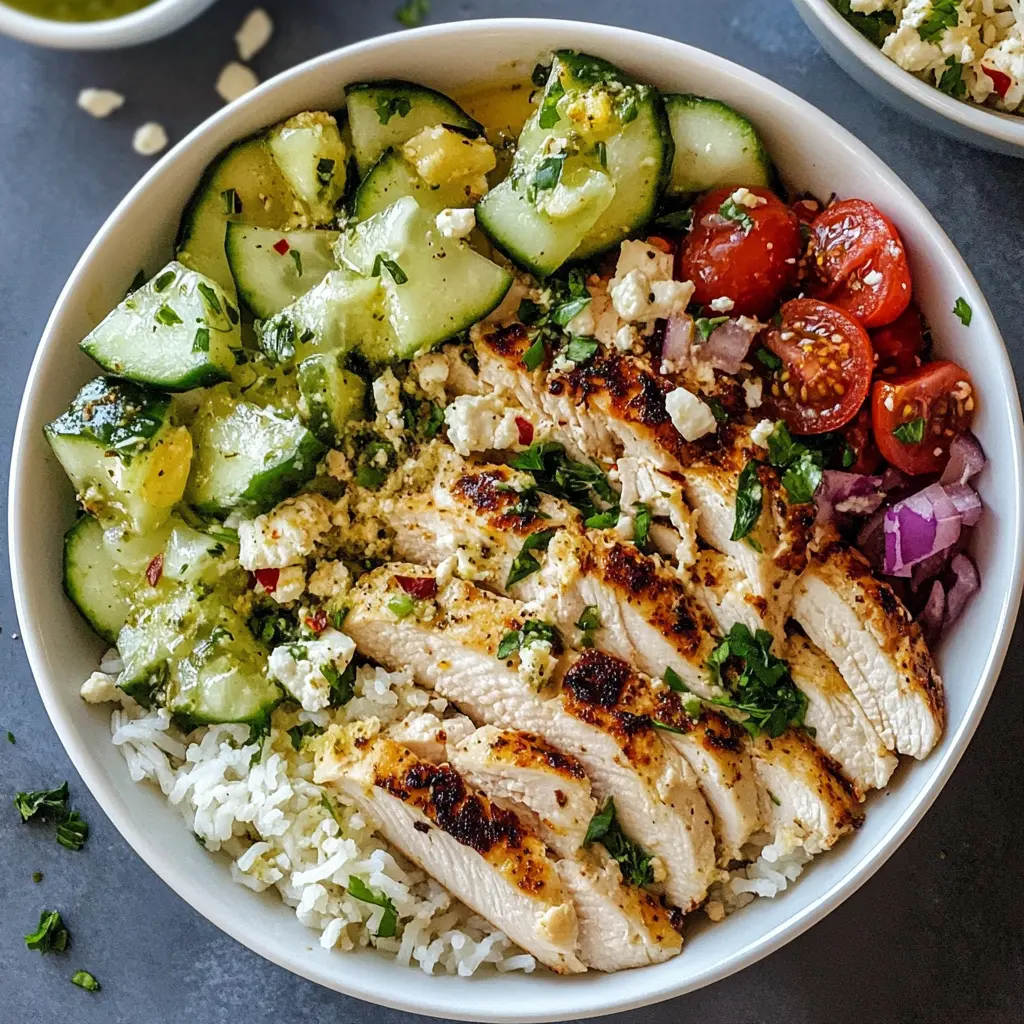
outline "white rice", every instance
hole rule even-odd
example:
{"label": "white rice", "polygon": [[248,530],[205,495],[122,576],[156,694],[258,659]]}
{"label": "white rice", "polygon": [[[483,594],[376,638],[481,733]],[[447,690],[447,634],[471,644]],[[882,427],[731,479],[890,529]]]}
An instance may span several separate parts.
{"label": "white rice", "polygon": [[[324,789],[312,783],[314,764],[307,745],[296,752],[286,729],[307,721],[320,726],[374,716],[385,726],[399,721],[412,710],[444,710],[445,704],[413,684],[409,673],[364,666],[357,671],[354,698],[339,712],[276,711],[261,753],[249,739],[249,728],[241,725],[212,725],[184,736],[176,730],[166,709],[146,711],[125,696],[111,718],[112,738],[124,756],[133,781],[154,781],[208,850],[230,856],[232,879],[258,892],[274,886],[302,923],[318,932],[323,948],[349,950],[370,945],[426,972],[470,975],[486,963],[501,971],[534,971],[536,961],[387,845],[355,805],[333,790],[329,796],[341,822],[340,828],[323,801]],[[345,889],[352,875],[393,901],[400,922],[395,938],[375,938],[384,909],[355,899]],[[101,670],[112,673],[120,668],[116,650],[105,654]]]}

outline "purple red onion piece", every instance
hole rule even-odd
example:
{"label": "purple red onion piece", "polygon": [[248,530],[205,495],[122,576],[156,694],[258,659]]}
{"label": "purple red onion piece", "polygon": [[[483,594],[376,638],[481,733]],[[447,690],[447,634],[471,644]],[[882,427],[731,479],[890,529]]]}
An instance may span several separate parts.
{"label": "purple red onion piece", "polygon": [[923,631],[926,642],[930,645],[937,641],[940,637],[943,624],[946,605],[946,595],[942,583],[938,580],[934,580],[926,604],[918,617],[918,621]]}
{"label": "purple red onion piece", "polygon": [[938,482],[944,485],[965,484],[982,470],[987,462],[980,444],[973,434],[968,431],[955,438],[950,446],[948,462]]}
{"label": "purple red onion piece", "polygon": [[697,358],[707,362],[715,369],[731,374],[739,373],[754,337],[763,329],[764,325],[757,321],[749,318],[731,319],[717,327],[710,335],[707,341],[696,352]]}
{"label": "purple red onion piece", "polygon": [[887,574],[906,577],[911,575],[911,565],[952,546],[959,539],[962,522],[961,515],[940,484],[932,484],[922,490],[909,496],[887,510],[884,517],[885,545],[884,570]]}
{"label": "purple red onion piece", "polygon": [[958,620],[971,596],[980,589],[980,576],[974,564],[965,554],[959,553],[953,557],[950,568],[956,578],[946,595],[945,608],[942,624],[944,630]]}
{"label": "purple red onion piece", "polygon": [[662,362],[670,365],[671,370],[681,369],[689,365],[691,357],[691,349],[694,330],[693,318],[685,314],[678,314],[667,319],[662,348]]}

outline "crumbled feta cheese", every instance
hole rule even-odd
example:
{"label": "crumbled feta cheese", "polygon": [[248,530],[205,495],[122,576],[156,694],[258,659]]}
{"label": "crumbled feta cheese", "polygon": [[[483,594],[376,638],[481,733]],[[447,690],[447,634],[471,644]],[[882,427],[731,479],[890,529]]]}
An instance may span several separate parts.
{"label": "crumbled feta cheese", "polygon": [[235,34],[235,40],[240,59],[246,62],[267,45],[273,33],[274,26],[270,17],[263,8],[255,8],[248,14]]}
{"label": "crumbled feta cheese", "polygon": [[762,404],[763,382],[761,378],[749,378],[744,380],[742,384],[746,406],[751,409],[757,408]]}
{"label": "crumbled feta cheese", "polygon": [[650,869],[652,874],[652,878],[655,883],[660,883],[665,881],[668,876],[667,868],[663,859],[659,856],[651,857],[650,864]]}
{"label": "crumbled feta cheese", "polygon": [[402,145],[401,150],[402,154],[428,184],[434,186],[467,179],[476,179],[494,169],[496,162],[494,150],[484,138],[469,138],[442,125],[424,128]]}
{"label": "crumbled feta cheese", "polygon": [[589,337],[594,335],[595,325],[593,306],[593,299],[574,317],[566,324],[565,329],[567,333],[573,336],[584,336]]}
{"label": "crumbled feta cheese", "polygon": [[734,306],[734,301],[730,298],[726,296],[721,296],[711,301],[710,307],[714,312],[725,313],[731,311]]}
{"label": "crumbled feta cheese", "polygon": [[763,197],[758,196],[745,187],[740,187],[733,192],[730,197],[734,204],[742,206],[748,209],[755,209],[762,205],[766,205],[768,200]]}
{"label": "crumbled feta cheese", "polygon": [[121,94],[113,90],[97,88],[87,88],[80,91],[77,100],[77,105],[93,117],[98,118],[105,118],[124,105],[125,97]]}
{"label": "crumbled feta cheese", "polygon": [[325,463],[328,474],[335,479],[342,481],[346,480],[350,477],[351,472],[348,461],[342,452],[332,449],[325,455]]}
{"label": "crumbled feta cheese", "polygon": [[300,563],[313,552],[320,539],[331,527],[330,502],[319,494],[302,494],[281,503],[274,509],[250,521],[243,521],[238,524],[240,549],[239,561],[244,569],[282,568]]}
{"label": "crumbled feta cheese", "polygon": [[302,566],[292,565],[280,569],[277,582],[274,588],[270,593],[275,602],[282,605],[291,603],[298,600],[302,595],[305,589],[306,581],[305,572]]}
{"label": "crumbled feta cheese", "polygon": [[624,324],[616,333],[613,342],[614,347],[618,350],[624,352],[631,351],[634,345],[639,339],[638,333],[632,325]]}
{"label": "crumbled feta cheese", "polygon": [[135,152],[144,156],[153,156],[163,150],[168,144],[168,136],[163,126],[156,122],[147,122],[136,129],[133,136],[132,145]]}
{"label": "crumbled feta cheese", "polygon": [[416,375],[420,388],[431,398],[444,400],[444,385],[448,380],[450,369],[448,361],[442,353],[429,353],[418,357],[412,362],[412,369]]}
{"label": "crumbled feta cheese", "polygon": [[885,9],[887,5],[887,0],[851,0],[850,8],[852,12],[867,14],[877,13]]}
{"label": "crumbled feta cheese", "polygon": [[314,571],[310,576],[308,582],[308,589],[310,594],[321,599],[339,599],[347,593],[352,584],[352,574],[342,561],[326,560],[319,563]]}
{"label": "crumbled feta cheese", "polygon": [[330,683],[323,670],[333,668],[340,673],[347,667],[355,652],[355,645],[350,636],[328,627],[315,639],[279,646],[272,651],[268,660],[268,671],[306,711],[314,712],[322,710],[329,705],[331,694]]}
{"label": "crumbled feta cheese", "polygon": [[465,238],[472,232],[476,225],[475,211],[471,208],[460,209],[448,208],[441,211],[435,218],[436,227],[445,238]]}
{"label": "crumbled feta cheese", "polygon": [[519,445],[519,428],[516,422],[517,411],[507,408],[500,397],[492,393],[484,396],[461,395],[446,407],[444,415],[450,442],[459,454],[467,456],[474,451],[501,450]]}
{"label": "crumbled feta cheese", "polygon": [[684,311],[694,291],[693,283],[668,280],[650,280],[641,270],[630,270],[622,280],[612,282],[609,291],[614,309],[624,321],[650,321],[671,316]]}
{"label": "crumbled feta cheese", "polygon": [[885,399],[883,403],[886,409],[890,412],[894,411],[894,397],[892,394],[888,394]]}
{"label": "crumbled feta cheese", "polygon": [[767,419],[763,419],[751,430],[750,439],[752,443],[758,446],[768,448],[768,439],[774,429],[774,422]]}
{"label": "crumbled feta cheese", "polygon": [[869,287],[875,287],[883,282],[883,275],[877,270],[873,269],[863,276],[863,283]]}
{"label": "crumbled feta cheese", "polygon": [[666,409],[675,428],[688,441],[692,441],[716,430],[716,421],[709,407],[700,399],[685,388],[677,388],[667,394],[665,398]]}
{"label": "crumbled feta cheese", "polygon": [[122,693],[116,686],[116,677],[96,670],[83,683],[80,690],[80,695],[86,702],[94,704],[118,701]]}
{"label": "crumbled feta cheese", "polygon": [[633,540],[635,532],[635,525],[634,518],[630,512],[620,510],[619,517],[614,528],[614,531],[617,537],[624,542],[628,542]]}
{"label": "crumbled feta cheese", "polygon": [[621,243],[619,255],[613,280],[622,280],[630,271],[639,270],[649,280],[671,280],[673,273],[673,258],[671,254],[641,241],[628,240]]}
{"label": "crumbled feta cheese", "polygon": [[235,61],[231,61],[222,68],[215,85],[216,91],[226,103],[233,102],[258,86],[259,80],[255,73],[248,67]]}
{"label": "crumbled feta cheese", "polygon": [[553,672],[556,660],[553,655],[551,643],[547,641],[537,640],[521,648],[519,654],[519,666],[518,673],[521,679],[533,688],[538,690],[542,688]]}
{"label": "crumbled feta cheese", "polygon": [[387,413],[401,408],[400,384],[391,370],[387,369],[384,373],[373,381],[372,390],[375,406],[378,412]]}

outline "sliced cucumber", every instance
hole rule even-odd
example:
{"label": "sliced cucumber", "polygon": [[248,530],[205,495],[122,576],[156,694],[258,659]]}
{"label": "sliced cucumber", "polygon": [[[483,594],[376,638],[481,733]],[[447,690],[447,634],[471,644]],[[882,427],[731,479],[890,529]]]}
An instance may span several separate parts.
{"label": "sliced cucumber", "polygon": [[178,520],[170,531],[164,550],[163,565],[163,576],[187,584],[203,583],[209,585],[218,581],[224,574],[225,570],[237,556],[237,545],[229,544]]}
{"label": "sliced cucumber", "polygon": [[192,455],[192,442],[187,429],[173,423],[169,397],[124,380],[102,377],[85,384],[65,414],[43,428],[48,441],[72,482],[84,508],[99,519],[104,526],[123,525],[138,533],[147,533],[165,521],[184,491]]}
{"label": "sliced cucumber", "polygon": [[366,175],[356,190],[353,202],[353,215],[356,220],[365,220],[387,208],[398,199],[407,196],[413,197],[424,210],[435,215],[445,208],[460,208],[473,206],[477,197],[468,183],[460,182],[432,186],[425,182],[395,149],[385,151]]}
{"label": "sliced cucumber", "polygon": [[371,360],[384,363],[394,357],[396,342],[385,311],[385,293],[378,279],[360,277],[347,269],[329,272],[322,281],[305,295],[260,326],[258,333],[258,343],[264,354],[274,362],[288,364],[316,352],[345,353],[357,347]]}
{"label": "sliced cucumber", "polygon": [[324,446],[296,419],[285,418],[274,411],[232,399],[228,394],[212,391],[206,395],[191,428],[195,449],[192,471],[185,494],[186,500],[200,511],[218,515],[239,507],[256,513],[269,509],[312,477]]}
{"label": "sliced cucumber", "polygon": [[501,302],[512,283],[512,274],[477,253],[461,240],[444,238],[437,229],[433,218],[418,206],[414,198],[406,197],[344,234],[338,242],[338,259],[366,277],[379,277],[386,292],[388,316],[397,339],[396,358],[408,359],[444,341],[482,319]]}
{"label": "sliced cucumber", "polygon": [[348,421],[365,418],[367,386],[358,375],[342,368],[337,354],[324,353],[310,356],[297,366],[297,381],[303,404],[304,420],[309,429],[327,447],[335,447]]}
{"label": "sliced cucumber", "polygon": [[215,281],[174,261],[122,301],[81,343],[81,348],[109,373],[171,391],[185,391],[227,380],[236,361],[232,350],[241,346],[238,312],[229,296]]}
{"label": "sliced cucumber", "polygon": [[447,96],[428,88],[404,81],[386,80],[350,85],[346,91],[348,118],[359,175],[365,175],[386,149],[399,147],[424,128],[445,123],[483,135],[484,129]]}
{"label": "sliced cucumber", "polygon": [[270,318],[310,290],[337,266],[332,250],[339,232],[327,230],[302,230],[283,232],[236,222],[227,224],[226,243],[227,258],[240,298],[258,319]]}
{"label": "sliced cucumber", "polygon": [[208,168],[184,212],[179,230],[177,253],[179,260],[217,283],[233,297],[234,283],[225,252],[225,231],[227,222],[237,220],[263,227],[282,229],[304,219],[302,207],[267,146],[265,138],[261,136],[238,143],[231,147]]}
{"label": "sliced cucumber", "polygon": [[128,614],[130,597],[139,584],[139,577],[128,577],[112,557],[104,541],[104,529],[94,517],[85,514],[65,533],[63,555],[63,584],[65,592],[95,632],[109,643],[113,643]]}
{"label": "sliced cucumber", "polygon": [[751,186],[769,186],[772,180],[772,167],[761,140],[750,121],[731,107],[719,101],[694,95],[674,94],[663,98],[675,146],[675,151],[667,192],[677,195],[704,191],[724,185]]}
{"label": "sliced cucumber", "polygon": [[303,112],[278,125],[268,133],[267,144],[274,158],[295,194],[306,204],[315,224],[328,224],[336,218],[336,206],[345,194],[348,152],[339,132],[335,118],[325,112]]}

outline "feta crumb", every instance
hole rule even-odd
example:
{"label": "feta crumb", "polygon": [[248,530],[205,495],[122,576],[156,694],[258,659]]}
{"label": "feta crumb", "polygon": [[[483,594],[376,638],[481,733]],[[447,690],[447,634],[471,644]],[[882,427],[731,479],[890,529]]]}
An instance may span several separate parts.
{"label": "feta crumb", "polygon": [[153,156],[163,150],[168,144],[168,136],[163,126],[156,122],[147,122],[136,129],[133,136],[132,145],[135,152],[144,156]]}
{"label": "feta crumb", "polygon": [[217,92],[226,103],[233,102],[258,86],[259,80],[255,73],[248,67],[235,61],[231,61],[223,67],[218,77],[215,87]]}
{"label": "feta crumb", "polygon": [[722,296],[711,301],[710,306],[713,311],[723,313],[731,311],[734,307],[734,301],[730,298],[726,296]]}
{"label": "feta crumb", "polygon": [[113,90],[97,88],[87,88],[80,91],[77,100],[77,106],[95,118],[105,118],[124,105],[125,97],[121,94]]}
{"label": "feta crumb", "polygon": [[613,342],[614,347],[620,351],[631,351],[635,342],[638,338],[635,328],[628,324],[621,327],[616,333]]}
{"label": "feta crumb", "polygon": [[766,205],[768,200],[763,197],[758,196],[745,187],[740,187],[733,192],[730,197],[735,204],[744,206],[748,209],[754,209],[762,205]]}
{"label": "feta crumb", "polygon": [[235,40],[240,59],[247,62],[257,53],[267,45],[273,33],[274,26],[270,17],[263,8],[255,8],[248,14],[235,34]]}
{"label": "feta crumb", "polygon": [[752,443],[758,446],[768,448],[768,439],[774,429],[774,422],[767,419],[763,419],[751,430],[750,439]]}
{"label": "feta crumb", "polygon": [[746,404],[748,408],[753,409],[757,408],[762,404],[763,386],[763,382],[761,378],[750,378],[744,380],[742,384]]}
{"label": "feta crumb", "polygon": [[444,400],[444,385],[448,379],[450,371],[450,366],[445,356],[440,353],[430,353],[419,357],[413,361],[412,368],[416,375],[420,387],[429,397]]}
{"label": "feta crumb", "polygon": [[306,582],[305,571],[301,565],[292,565],[280,569],[277,582],[270,595],[276,603],[281,605],[290,604],[298,600],[302,595],[305,589]]}
{"label": "feta crumb", "polygon": [[890,412],[894,411],[894,396],[890,394],[886,396],[884,403],[883,403],[886,409]]}
{"label": "feta crumb", "polygon": [[459,454],[467,456],[474,451],[501,450],[517,446],[519,442],[519,428],[516,422],[517,411],[507,408],[498,396],[491,394],[482,396],[461,395],[446,407],[444,415],[450,442]]}
{"label": "feta crumb", "polygon": [[535,689],[540,690],[547,681],[554,669],[556,660],[553,655],[551,642],[538,640],[520,649],[518,674],[522,680]]}
{"label": "feta crumb", "polygon": [[665,400],[666,409],[676,430],[688,441],[693,441],[715,430],[716,422],[710,408],[696,396],[684,388],[677,388],[667,394]]}
{"label": "feta crumb", "polygon": [[379,413],[387,413],[401,408],[400,388],[399,383],[392,371],[389,369],[373,381],[372,388],[373,397],[376,408]]}
{"label": "feta crumb", "polygon": [[315,639],[276,647],[268,658],[268,671],[306,711],[314,712],[322,710],[329,705],[331,693],[330,683],[324,673],[324,668],[333,668],[340,673],[345,669],[355,653],[355,645],[350,637],[329,627]]}
{"label": "feta crumb", "polygon": [[270,512],[238,524],[240,550],[239,561],[243,568],[250,570],[266,568],[283,568],[300,563],[312,553],[320,538],[331,528],[329,500],[317,494],[303,494],[283,502]]}
{"label": "feta crumb", "polygon": [[615,526],[614,531],[617,537],[624,542],[628,542],[633,540],[635,533],[635,528],[634,517],[629,512],[621,511]]}
{"label": "feta crumb", "polygon": [[471,208],[460,209],[448,208],[441,211],[435,218],[436,227],[445,238],[466,238],[476,226],[475,211]]}
{"label": "feta crumb", "polygon": [[883,281],[883,275],[877,270],[873,269],[863,276],[863,283],[869,287],[875,287]]}
{"label": "feta crumb", "polygon": [[115,681],[116,677],[96,670],[83,683],[80,690],[80,695],[86,702],[94,704],[118,701],[121,693],[116,686]]}
{"label": "feta crumb", "polygon": [[351,573],[342,561],[325,560],[319,563],[314,571],[310,576],[308,582],[308,590],[311,595],[324,599],[332,598],[337,599],[343,597],[351,587],[352,581]]}

